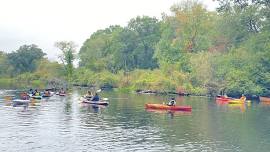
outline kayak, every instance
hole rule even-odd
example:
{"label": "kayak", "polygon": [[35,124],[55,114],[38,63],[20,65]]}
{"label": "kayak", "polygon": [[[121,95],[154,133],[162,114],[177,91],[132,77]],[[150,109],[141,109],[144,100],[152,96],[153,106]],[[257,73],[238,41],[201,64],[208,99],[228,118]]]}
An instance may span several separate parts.
{"label": "kayak", "polygon": [[270,97],[264,97],[260,96],[259,98],[261,102],[270,102]]}
{"label": "kayak", "polygon": [[59,92],[59,96],[66,96],[66,94],[60,93]]}
{"label": "kayak", "polygon": [[163,104],[145,104],[145,107],[148,109],[156,109],[165,110],[169,110],[184,111],[191,111],[192,109],[192,107],[190,106],[170,106]]}
{"label": "kayak", "polygon": [[102,100],[98,101],[93,101],[83,100],[82,103],[84,103],[96,105],[107,105],[110,103]]}
{"label": "kayak", "polygon": [[232,98],[226,97],[222,97],[224,96],[220,97],[216,97],[216,100],[220,101],[227,102],[231,100],[232,100]]}
{"label": "kayak", "polygon": [[15,103],[24,104],[25,103],[29,103],[30,101],[31,100],[26,100],[18,99],[14,99],[16,100],[11,100]]}
{"label": "kayak", "polygon": [[46,94],[42,95],[42,97],[46,97],[44,98],[49,97],[53,96],[53,94],[45,95]]}
{"label": "kayak", "polygon": [[12,100],[13,102],[13,107],[15,107],[19,105],[28,106],[30,102],[30,100],[14,99],[16,100]]}
{"label": "kayak", "polygon": [[42,96],[31,96],[31,98],[36,99],[42,99]]}
{"label": "kayak", "polygon": [[244,100],[239,99],[236,99],[228,101],[229,104],[242,104],[246,101]]}
{"label": "kayak", "polygon": [[51,97],[53,95],[44,95],[41,97],[46,98]]}

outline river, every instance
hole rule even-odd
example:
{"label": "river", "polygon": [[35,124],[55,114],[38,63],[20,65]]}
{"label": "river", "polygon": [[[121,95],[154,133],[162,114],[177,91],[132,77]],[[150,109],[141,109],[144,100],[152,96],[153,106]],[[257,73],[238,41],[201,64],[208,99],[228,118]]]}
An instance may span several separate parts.
{"label": "river", "polygon": [[16,91],[8,90],[0,90],[0,151],[5,152],[22,151],[37,152],[60,151],[70,152],[79,151],[233,151],[254,152],[252,151],[268,152],[270,148],[270,105],[257,102],[240,106],[235,106],[223,105],[216,103],[214,99],[203,97],[177,97],[177,105],[192,105],[192,112],[181,112],[149,111],[144,108],[145,103],[162,103],[168,98],[164,96],[129,94],[119,93],[114,91],[102,92],[101,95],[110,99],[110,104],[106,107],[96,107],[79,103],[78,99],[86,90],[75,90],[66,97],[54,96],[48,99],[42,99],[38,105],[31,105],[27,108],[10,106],[10,102],[4,100],[3,97],[8,94],[16,94]]}

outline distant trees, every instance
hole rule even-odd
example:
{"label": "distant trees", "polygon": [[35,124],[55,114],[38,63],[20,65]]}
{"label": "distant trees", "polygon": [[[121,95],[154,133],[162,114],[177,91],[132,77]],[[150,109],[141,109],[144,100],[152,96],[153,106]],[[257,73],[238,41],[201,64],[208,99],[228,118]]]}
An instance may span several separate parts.
{"label": "distant trees", "polygon": [[75,56],[76,45],[72,42],[62,41],[54,45],[62,51],[60,58],[63,64],[51,62],[44,58],[44,53],[35,45],[25,45],[15,52],[9,53],[4,53],[0,52],[0,75],[9,77],[9,73],[14,75],[21,74],[17,79],[52,79],[56,77],[67,78],[70,83],[73,82],[81,84],[100,86],[104,85],[114,87],[122,87],[133,90],[138,89],[149,89],[184,92],[196,94],[208,94],[215,95],[222,91],[230,95],[237,96],[243,94],[270,95],[270,31],[270,8],[269,1],[257,0],[218,0],[220,6],[217,12],[210,12],[201,4],[196,1],[186,1],[171,7],[172,15],[163,14],[162,19],[158,21],[156,18],[145,16],[139,16],[131,19],[125,27],[117,25],[96,31],[86,40],[80,49],[79,54],[79,68],[75,69],[73,63]]}
{"label": "distant trees", "polygon": [[101,71],[105,69],[115,73],[120,70],[130,71],[136,68],[147,69],[152,69],[157,67],[157,61],[153,57],[154,52],[156,43],[159,41],[160,35],[159,26],[159,22],[157,19],[145,16],[141,17],[137,17],[130,20],[127,27],[111,26],[104,30],[99,30],[92,35],[89,39],[85,41],[79,52],[80,60],[80,66],[85,66],[95,71]]}
{"label": "distant trees", "polygon": [[[199,94],[203,94],[208,93],[213,95],[223,91],[233,95],[239,95],[243,93],[256,94],[270,94],[269,59],[269,26],[269,2],[258,0],[251,1],[243,0],[228,0],[224,1],[218,0],[220,6],[217,13],[206,10],[204,6],[196,1],[188,1],[172,6],[171,9],[173,15],[169,16],[164,14],[161,21],[147,16],[132,18],[126,27],[114,26],[96,32],[87,40],[86,40],[79,53],[80,59],[80,68],[96,72],[109,71],[116,74],[121,73],[121,71],[130,71],[130,76],[125,79],[130,79],[130,85],[134,87],[165,88],[174,88],[180,90],[186,90],[192,93]],[[153,71],[145,70],[147,74],[143,74],[144,70],[136,70],[138,69],[154,69]],[[152,76],[159,73],[159,77]],[[167,79],[162,79],[163,75]],[[81,78],[85,77],[80,75]]]}
{"label": "distant trees", "polygon": [[36,70],[36,63],[46,55],[37,45],[31,44],[33,45],[24,45],[20,47],[17,51],[7,54],[7,61],[13,68],[13,73],[18,74],[26,72],[34,72],[32,71]]}

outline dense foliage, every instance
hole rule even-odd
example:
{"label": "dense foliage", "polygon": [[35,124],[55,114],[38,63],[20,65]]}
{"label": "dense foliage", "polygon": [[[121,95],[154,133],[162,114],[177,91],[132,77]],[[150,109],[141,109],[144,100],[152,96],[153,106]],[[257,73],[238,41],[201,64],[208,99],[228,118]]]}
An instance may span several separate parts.
{"label": "dense foliage", "polygon": [[269,30],[269,2],[265,1],[252,1],[242,0],[238,1],[230,0],[225,1],[218,1],[220,5],[216,12],[211,12],[205,9],[203,5],[195,1],[188,1],[171,7],[172,15],[171,16],[163,14],[162,20],[145,16],[135,18],[131,19],[126,27],[112,26],[106,29],[97,31],[88,38],[84,43],[79,52],[80,60],[79,74],[77,76],[76,82],[83,84],[89,84],[96,85],[105,84],[116,87],[134,89],[148,89],[160,91],[165,91],[187,92],[195,94],[208,94],[215,95],[224,92],[235,96],[243,94],[269,95],[270,89],[269,78],[269,61],[270,63],[269,44],[270,37]]}
{"label": "dense foliage", "polygon": [[16,77],[16,80],[31,82],[33,86],[45,81],[57,84],[64,79],[79,85],[96,86],[118,87],[122,90],[140,90],[171,91],[181,93],[188,93],[200,95],[226,93],[233,96],[238,96],[242,94],[253,95],[270,95],[270,5],[269,1],[255,0],[217,0],[220,5],[217,10],[212,12],[207,10],[204,6],[196,1],[187,1],[183,3],[177,4],[171,7],[172,15],[163,14],[161,20],[152,17],[144,16],[139,16],[131,19],[125,27],[116,25],[101,29],[92,34],[83,44],[78,53],[79,61],[79,68],[73,68],[73,61],[75,57],[75,46],[73,42],[59,42],[55,44],[62,52],[61,58],[64,64],[59,64],[55,62],[51,62],[44,58],[44,54],[41,49],[34,45],[20,47],[17,51],[7,54],[0,52],[0,74],[2,78],[0,82],[10,82],[9,77]]}
{"label": "dense foliage", "polygon": [[62,65],[56,62],[52,62],[45,58],[45,54],[37,45],[31,44],[33,45],[25,45],[21,46],[18,50],[10,53],[6,53],[0,52],[0,88],[14,88],[19,87],[28,88],[32,87],[36,88],[40,88],[53,87],[59,85],[63,85],[65,80],[65,76],[64,69]]}

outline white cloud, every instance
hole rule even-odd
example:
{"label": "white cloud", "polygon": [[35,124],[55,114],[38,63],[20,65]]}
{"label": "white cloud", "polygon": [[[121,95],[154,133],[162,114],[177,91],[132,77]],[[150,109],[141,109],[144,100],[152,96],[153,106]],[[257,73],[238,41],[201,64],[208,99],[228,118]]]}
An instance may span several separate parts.
{"label": "white cloud", "polygon": [[[57,59],[57,49],[53,47],[54,42],[61,40],[71,40],[76,42],[79,46],[96,30],[105,28],[111,25],[120,25],[125,26],[130,19],[139,15],[143,15],[160,17],[162,12],[169,13],[169,9],[174,3],[179,2],[176,0],[0,0],[0,50],[7,51],[17,50],[22,44],[36,44],[45,51],[50,59]],[[216,5],[210,0],[203,0],[204,4],[206,4],[209,9],[213,10]]]}

